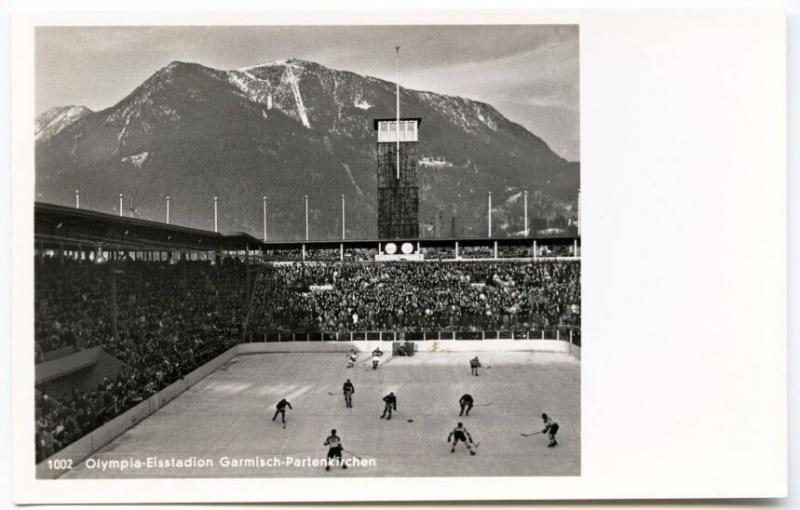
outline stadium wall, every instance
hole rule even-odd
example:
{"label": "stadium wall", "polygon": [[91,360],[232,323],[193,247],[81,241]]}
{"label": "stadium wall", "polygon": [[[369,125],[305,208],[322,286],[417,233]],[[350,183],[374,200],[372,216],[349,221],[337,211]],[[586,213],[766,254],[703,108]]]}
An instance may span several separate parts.
{"label": "stadium wall", "polygon": [[[574,350],[580,351],[580,349],[566,341],[554,340],[494,340],[435,340],[413,341],[417,346],[417,352],[457,352],[530,351],[559,352],[573,354]],[[352,348],[359,352],[372,352],[377,346],[386,353],[392,353],[392,341],[338,341],[318,342],[291,341],[287,342],[256,342],[239,344],[239,354],[270,353],[319,352],[317,353],[334,352],[348,353]]]}
{"label": "stadium wall", "polygon": [[[239,354],[319,352],[348,353],[352,348],[359,352],[370,352],[379,346],[384,352],[384,362],[392,356],[392,341],[368,341],[348,342],[258,342],[238,344],[170,385],[39,463],[36,468],[37,479],[56,479],[65,472],[48,468],[48,462],[57,459],[71,459],[73,466],[77,466],[89,456],[173,400],[182,393],[227,363]],[[562,340],[428,340],[415,342],[418,352],[445,352],[532,351],[568,353],[580,359],[580,347]]]}

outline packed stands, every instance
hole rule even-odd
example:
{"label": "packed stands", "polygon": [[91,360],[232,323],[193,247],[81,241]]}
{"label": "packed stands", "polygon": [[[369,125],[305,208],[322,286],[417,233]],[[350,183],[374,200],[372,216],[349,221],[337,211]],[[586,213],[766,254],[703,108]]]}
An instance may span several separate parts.
{"label": "packed stands", "polygon": [[355,264],[287,264],[271,266],[262,270],[257,281],[249,327],[257,336],[267,330],[290,332],[323,331],[407,330],[434,329],[443,330],[526,329],[580,324],[580,262],[573,260],[526,263],[480,261],[476,262],[377,263]]}
{"label": "packed stands", "polygon": [[37,359],[47,358],[48,353],[71,346],[78,350],[98,345],[127,366],[114,380],[104,380],[93,391],[83,392],[75,388],[70,396],[60,401],[44,394],[37,397],[37,458],[41,460],[221,353],[240,337],[245,308],[245,266],[231,259],[218,266],[203,262],[186,262],[174,264],[135,262],[108,264],[61,263],[46,260],[36,265],[35,340]]}

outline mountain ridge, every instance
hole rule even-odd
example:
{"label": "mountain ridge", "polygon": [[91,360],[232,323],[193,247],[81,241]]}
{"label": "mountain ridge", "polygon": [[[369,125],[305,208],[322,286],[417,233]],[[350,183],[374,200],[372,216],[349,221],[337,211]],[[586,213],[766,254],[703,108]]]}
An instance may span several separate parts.
{"label": "mountain ridge", "polygon": [[[163,219],[164,195],[173,196],[173,221],[199,228],[210,228],[210,195],[221,195],[221,203],[237,205],[220,208],[221,223],[225,229],[245,231],[260,236],[261,194],[270,194],[272,232],[275,238],[300,239],[303,232],[302,195],[312,195],[313,238],[335,237],[342,232],[337,214],[340,194],[348,196],[348,236],[375,237],[376,228],[375,136],[370,119],[394,116],[394,83],[356,73],[332,69],[311,61],[290,58],[283,63],[268,63],[225,71],[190,62],[174,61],[158,70],[114,105],[94,112],[90,110],[66,119],[58,131],[36,141],[36,190],[38,199],[69,205],[73,189],[81,189],[82,201],[92,208],[116,213],[118,192],[131,198],[123,212],[151,219]],[[401,87],[401,114],[424,118],[420,133],[420,220],[423,232],[433,230],[432,219],[440,208],[444,218],[457,217],[457,235],[485,235],[486,191],[497,192],[497,233],[512,235],[519,231],[522,213],[517,204],[506,206],[504,199],[525,188],[531,192],[530,217],[574,219],[580,166],[555,154],[543,139],[507,118],[489,103]],[[52,108],[38,117],[44,121]]]}

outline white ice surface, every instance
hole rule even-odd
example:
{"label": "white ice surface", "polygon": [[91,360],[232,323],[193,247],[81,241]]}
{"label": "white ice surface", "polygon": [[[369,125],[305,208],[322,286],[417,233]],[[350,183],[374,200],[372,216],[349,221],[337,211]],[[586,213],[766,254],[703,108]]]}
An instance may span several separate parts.
{"label": "white ice surface", "polygon": [[[85,462],[63,476],[69,478],[141,477],[342,476],[451,476],[580,475],[580,363],[566,354],[519,352],[479,353],[484,367],[478,377],[470,375],[468,361],[475,353],[420,353],[410,358],[394,357],[374,372],[366,364],[347,369],[343,354],[260,354],[239,356],[91,456],[98,460],[196,457],[213,459],[214,468],[115,470],[88,469]],[[315,467],[221,468],[219,457],[324,457],[327,450],[322,444],[332,428],[337,429],[345,448],[362,457],[375,459],[375,467],[332,468],[330,473]],[[460,420],[480,444],[477,456],[470,457],[462,445],[451,455],[446,437]],[[519,434],[542,429],[541,412],[547,412],[560,423],[559,447],[549,449],[542,434],[525,439]],[[381,420],[382,396],[391,391],[397,394],[399,411],[415,422],[411,423],[396,413],[391,421]],[[286,397],[295,408],[287,411],[287,426],[271,421],[276,401]],[[472,394],[478,404],[469,417],[459,418],[458,398],[465,392]],[[340,388],[347,377],[356,387],[353,409],[345,408]],[[359,360],[369,360],[363,353]]]}

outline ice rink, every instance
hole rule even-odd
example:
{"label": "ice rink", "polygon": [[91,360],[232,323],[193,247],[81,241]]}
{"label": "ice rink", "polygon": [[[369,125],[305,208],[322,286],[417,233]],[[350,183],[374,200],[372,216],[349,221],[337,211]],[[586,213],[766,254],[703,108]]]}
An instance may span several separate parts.
{"label": "ice rink", "polygon": [[[419,353],[409,358],[393,357],[375,372],[365,364],[347,370],[344,353],[241,354],[62,476],[68,478],[388,476],[484,476],[580,475],[580,362],[567,354],[541,352]],[[364,459],[367,465],[353,466],[346,470],[332,466],[330,473],[313,463],[328,453],[322,442],[335,427],[346,449]],[[446,437],[461,420],[479,446],[474,457],[461,444],[452,455]],[[541,412],[549,413],[560,425],[557,448],[547,448],[547,438],[540,434],[526,438],[519,434],[542,430]],[[382,397],[392,390],[397,395],[399,412],[389,421],[379,419],[383,408]],[[287,411],[287,426],[271,421],[277,400],[287,398],[294,408]],[[471,393],[477,404],[468,417],[460,418],[458,401],[463,393]],[[341,386],[348,377],[355,387],[352,410],[345,407]],[[478,377],[470,375],[468,360],[478,354],[484,367]],[[233,459],[254,465],[232,466]]]}

